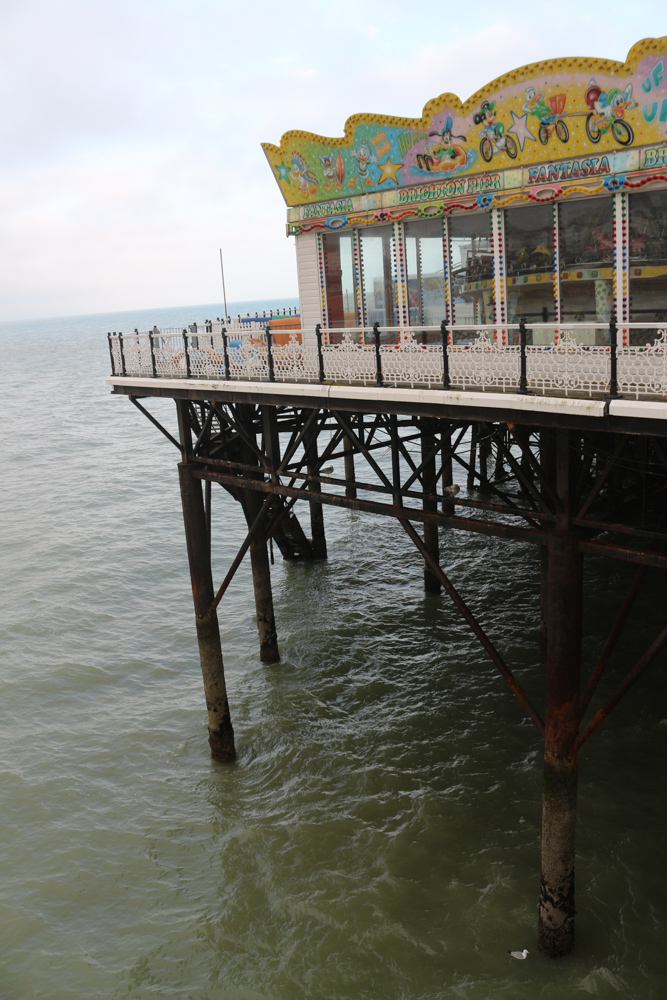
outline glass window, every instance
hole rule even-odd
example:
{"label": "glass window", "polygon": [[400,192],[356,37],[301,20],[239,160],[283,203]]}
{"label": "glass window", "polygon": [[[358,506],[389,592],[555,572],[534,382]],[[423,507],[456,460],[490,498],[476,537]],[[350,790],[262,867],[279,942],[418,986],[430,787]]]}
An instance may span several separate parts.
{"label": "glass window", "polygon": [[393,236],[393,227],[385,226],[360,231],[362,281],[364,312],[364,326],[371,326],[376,322],[384,326],[397,326],[395,292],[395,285],[392,264]]}
{"label": "glass window", "polygon": [[347,328],[357,326],[356,299],[356,292],[354,280],[353,251],[353,234],[329,234],[323,236],[324,262],[329,326],[333,328]]}
{"label": "glass window", "polygon": [[405,224],[405,244],[409,313],[409,322],[411,326],[439,326],[442,320],[446,318],[445,282],[443,248],[443,224],[441,218],[410,221]]}
{"label": "glass window", "polygon": [[[548,205],[533,205],[506,210],[504,223],[506,252],[508,322],[514,324],[524,319],[528,326],[527,342],[538,344],[552,343],[554,339],[554,327],[530,329],[531,324],[552,323],[555,318],[555,306],[553,276],[553,207]],[[519,343],[519,333],[515,330],[509,332],[509,343]]]}
{"label": "glass window", "polygon": [[456,325],[470,326],[492,324],[495,318],[495,306],[493,288],[493,257],[491,244],[490,217],[488,213],[481,214],[452,216],[449,221],[450,265],[452,300],[452,322]]}
{"label": "glass window", "polygon": [[581,323],[604,324],[601,328],[592,327],[575,329],[574,336],[579,344],[606,344],[608,340],[608,325],[614,310],[613,304],[614,235],[611,197],[565,202],[559,205],[560,288],[562,324]]}
{"label": "glass window", "polygon": [[[632,193],[629,198],[629,229],[630,233],[629,262],[630,292],[630,321],[664,323],[667,319],[667,190]],[[630,345],[643,345],[656,339],[657,330],[630,330]]]}

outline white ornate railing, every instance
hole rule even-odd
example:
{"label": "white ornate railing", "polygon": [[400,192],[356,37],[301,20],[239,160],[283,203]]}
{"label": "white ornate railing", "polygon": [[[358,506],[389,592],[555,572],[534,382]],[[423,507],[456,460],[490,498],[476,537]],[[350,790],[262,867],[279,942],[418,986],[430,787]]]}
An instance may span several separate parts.
{"label": "white ornate railing", "polygon": [[[667,326],[658,324],[628,324],[617,330],[613,324],[573,324],[555,329],[547,324],[493,326],[321,329],[308,333],[216,324],[194,325],[187,330],[158,329],[148,332],[108,335],[113,374],[118,376],[331,383],[439,388],[577,396],[624,395],[634,397],[667,398]],[[642,346],[622,346],[632,340],[644,342]]]}

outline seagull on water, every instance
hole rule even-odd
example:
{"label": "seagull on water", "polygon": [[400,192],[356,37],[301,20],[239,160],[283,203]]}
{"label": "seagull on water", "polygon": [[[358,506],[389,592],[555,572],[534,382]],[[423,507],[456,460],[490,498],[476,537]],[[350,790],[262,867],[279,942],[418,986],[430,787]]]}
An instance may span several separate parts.
{"label": "seagull on water", "polygon": [[515,951],[509,950],[508,953],[514,958],[520,960],[524,960],[529,954],[529,949],[524,949],[521,951]]}

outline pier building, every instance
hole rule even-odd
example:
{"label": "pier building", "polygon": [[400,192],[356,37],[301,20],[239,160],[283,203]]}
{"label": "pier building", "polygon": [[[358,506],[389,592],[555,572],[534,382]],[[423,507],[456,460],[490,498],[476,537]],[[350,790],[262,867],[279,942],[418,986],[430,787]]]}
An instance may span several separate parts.
{"label": "pier building", "polygon": [[[538,923],[540,948],[552,957],[568,953],[574,942],[574,861],[578,759],[583,746],[667,643],[667,624],[658,620],[652,645],[638,653],[620,686],[600,696],[597,689],[647,573],[666,569],[667,419],[667,38],[639,41],[624,62],[568,57],[521,67],[492,82],[465,102],[448,93],[429,101],[419,119],[355,114],[337,139],[295,131],[263,149],[287,205],[287,233],[295,236],[300,300],[300,324],[291,317],[224,318],[185,328],[109,334],[112,391],[129,399],[176,448],[212,757],[233,761],[234,739],[216,610],[246,552],[251,560],[261,660],[279,661],[279,637],[273,610],[268,543],[274,542],[285,559],[326,559],[325,506],[331,505],[391,518],[411,539],[424,568],[424,587],[450,597],[544,740],[543,834]],[[534,705],[493,638],[495,608],[478,621],[440,560],[450,529],[532,543],[540,569],[541,632],[535,653],[546,674],[546,704]],[[582,664],[583,560],[590,555],[634,563],[636,574],[604,648],[593,664]],[[217,483],[242,507],[249,531],[223,581],[213,581],[210,556],[211,491]],[[180,438],[174,439],[147,402],[151,397],[175,400]]]}

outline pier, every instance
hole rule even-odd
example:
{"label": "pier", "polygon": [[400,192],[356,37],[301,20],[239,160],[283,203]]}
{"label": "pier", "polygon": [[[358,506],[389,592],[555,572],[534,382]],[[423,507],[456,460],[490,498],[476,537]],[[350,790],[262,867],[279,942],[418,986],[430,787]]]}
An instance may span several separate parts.
{"label": "pier", "polygon": [[[574,869],[579,755],[588,741],[667,644],[667,624],[656,620],[654,641],[628,664],[625,678],[614,691],[604,685],[604,671],[648,574],[667,567],[667,180],[645,147],[629,149],[635,135],[624,116],[605,119],[602,94],[626,94],[623,114],[633,116],[632,85],[650,78],[667,47],[662,39],[639,42],[624,65],[578,60],[524,67],[460,105],[447,94],[426,106],[422,120],[355,118],[342,141],[289,132],[279,147],[265,147],[289,206],[288,230],[296,234],[301,297],[300,329],[282,330],[274,321],[197,323],[185,329],[108,334],[112,392],[128,398],[175,446],[212,754],[220,763],[234,760],[233,698],[226,690],[218,612],[235,571],[250,553],[261,660],[277,663],[281,643],[272,602],[269,546],[294,561],[327,558],[325,507],[336,506],[390,518],[412,540],[426,590],[451,599],[544,742],[542,855],[538,918],[539,948],[556,958],[574,947]],[[511,657],[493,640],[500,606],[477,618],[445,568],[449,531],[464,531],[532,544],[540,567],[541,628],[535,659],[546,673],[546,703],[534,704],[512,671]],[[604,647],[593,662],[582,662],[583,564],[591,555],[633,563],[637,572]],[[212,488],[217,484],[243,509],[248,533],[223,580],[213,580],[210,557]],[[531,82],[557,72],[553,86],[567,90],[533,112],[533,146],[492,128],[491,96],[502,89],[507,125],[535,94]],[[550,188],[535,186],[535,156],[546,162],[550,156],[571,157]],[[350,175],[352,146],[358,167],[365,125],[385,151]],[[442,162],[460,167],[461,183],[433,191],[428,175]],[[173,399],[178,414],[178,440],[166,429],[152,400]],[[486,131],[478,143],[481,160],[454,143],[473,123]],[[563,106],[576,96],[586,109],[565,128]],[[317,172],[309,146],[338,151]],[[327,203],[322,189],[341,190],[345,183],[351,197]],[[596,170],[581,176],[584,153],[596,149]],[[440,146],[424,137],[431,125],[442,133]],[[413,144],[394,142],[394,135],[413,134]],[[511,591],[512,567],[508,557],[506,586]]]}

